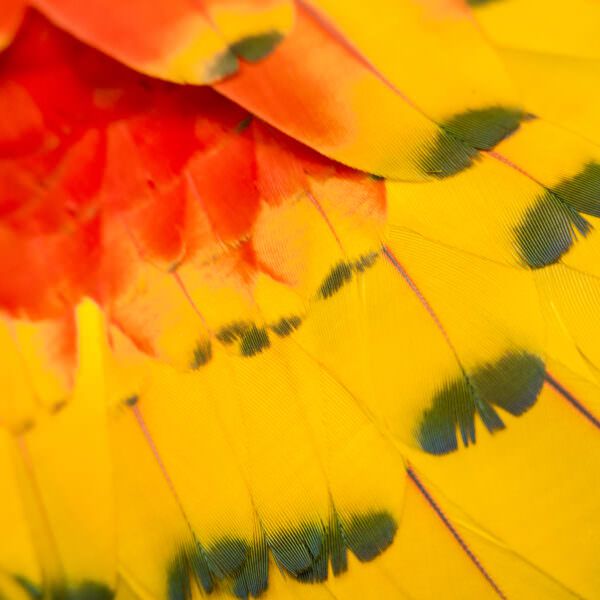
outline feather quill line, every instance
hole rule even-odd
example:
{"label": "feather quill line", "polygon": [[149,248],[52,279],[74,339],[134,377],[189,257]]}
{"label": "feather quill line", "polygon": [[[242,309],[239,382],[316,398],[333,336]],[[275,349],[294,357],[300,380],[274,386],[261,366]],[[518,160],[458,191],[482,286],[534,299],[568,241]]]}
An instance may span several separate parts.
{"label": "feather quill line", "polygon": [[426,487],[409,464],[406,471],[410,479],[445,526],[482,575],[494,590],[498,597],[503,600],[507,600],[507,596],[503,593],[501,589],[485,568],[481,562],[470,548],[442,510]]}
{"label": "feather quill line", "polygon": [[341,251],[346,254],[344,248],[335,228],[332,223],[319,201],[310,190],[306,190],[306,194],[309,200],[318,212],[323,219],[325,223],[329,229]]}
{"label": "feather quill line", "polygon": [[138,425],[159,468],[184,520],[197,548],[201,548],[199,541],[188,517],[182,502],[178,494],[173,481],[170,476],[164,463],[157,447],[137,403],[131,409]]}
{"label": "feather quill line", "polygon": [[432,319],[440,332],[449,346],[459,364],[461,364],[458,354],[448,334],[439,318],[419,288],[403,266],[387,245],[383,245],[383,254],[402,277],[413,292]]}
{"label": "feather quill line", "polygon": [[296,2],[304,11],[310,17],[351,55],[356,60],[389,89],[397,95],[407,104],[422,115],[429,119],[419,106],[410,98],[398,88],[376,68],[374,64],[365,57],[362,53],[331,21],[328,17],[315,7],[305,0],[296,0]]}
{"label": "feather quill line", "polygon": [[27,443],[24,434],[17,434],[15,438],[15,443],[26,480],[29,490],[21,490],[21,498],[29,492],[31,504],[31,509],[37,513],[37,520],[46,544],[52,556],[44,556],[41,540],[37,540],[32,522],[29,519],[29,527],[32,538],[34,550],[40,569],[44,587],[64,581],[65,573],[54,531],[51,525],[50,519],[33,463],[32,457]]}
{"label": "feather quill line", "polygon": [[600,430],[600,420],[595,416],[571,393],[556,379],[550,373],[546,371],[545,376],[546,381],[556,392],[593,425]]}

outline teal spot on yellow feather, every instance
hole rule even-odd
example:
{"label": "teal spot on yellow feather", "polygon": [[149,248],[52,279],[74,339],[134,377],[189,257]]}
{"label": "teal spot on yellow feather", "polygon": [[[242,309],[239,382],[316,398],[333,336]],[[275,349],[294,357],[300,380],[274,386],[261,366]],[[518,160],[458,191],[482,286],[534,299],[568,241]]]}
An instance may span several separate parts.
{"label": "teal spot on yellow feather", "polygon": [[490,107],[485,109],[469,110],[454,116],[440,124],[440,130],[433,144],[422,156],[420,161],[421,167],[425,173],[437,178],[445,178],[456,174],[470,167],[476,159],[480,150],[490,150],[501,141],[516,131],[521,121],[532,117],[517,109],[502,107]]}
{"label": "teal spot on yellow feather", "polygon": [[269,32],[245,37],[230,46],[231,52],[240,58],[250,62],[256,62],[268,56],[282,40],[283,36],[278,32],[274,30]]}
{"label": "teal spot on yellow feather", "polygon": [[351,281],[355,273],[361,273],[374,265],[379,255],[379,252],[372,252],[361,256],[356,260],[352,262],[342,262],[332,268],[323,281],[318,291],[318,295],[323,299],[329,298],[336,293],[345,285]]}
{"label": "teal spot on yellow feather", "polygon": [[127,406],[132,407],[136,405],[139,400],[139,396],[137,394],[133,394],[129,396],[123,401]]}
{"label": "teal spot on yellow feather", "polygon": [[520,259],[527,266],[533,269],[543,268],[559,261],[563,255],[568,252],[579,236],[585,237],[591,229],[591,225],[570,205],[560,201],[553,192],[547,191],[540,196],[526,212],[522,221],[515,229],[515,241]]}
{"label": "teal spot on yellow feather", "polygon": [[245,542],[239,539],[226,537],[216,541],[207,551],[207,560],[210,570],[217,578],[222,579],[234,574],[241,569],[246,559],[246,546]]}
{"label": "teal spot on yellow feather", "polygon": [[344,539],[344,535],[338,515],[336,511],[332,509],[330,516],[325,539],[326,546],[330,559],[333,574],[338,575],[346,571],[348,566],[347,559],[347,553]]}
{"label": "teal spot on yellow feather", "polygon": [[323,298],[327,298],[331,296],[341,289],[343,285],[349,282],[352,278],[352,268],[350,264],[346,263],[340,263],[333,268],[323,281],[318,294]]}
{"label": "teal spot on yellow feather", "polygon": [[192,593],[191,582],[193,578],[196,583],[205,593],[210,594],[214,588],[213,578],[209,569],[205,552],[203,548],[197,543],[191,543],[178,549],[172,559],[168,568],[167,579],[167,594],[169,600],[189,600]]}
{"label": "teal spot on yellow feather", "polygon": [[311,523],[307,523],[300,526],[283,530],[274,535],[268,537],[268,544],[277,564],[291,575],[302,581],[324,581],[327,576],[326,562],[324,572],[321,556],[324,552],[325,531],[321,525]]}
{"label": "teal spot on yellow feather", "polygon": [[236,73],[239,67],[239,63],[235,54],[228,49],[217,55],[211,62],[206,69],[205,78],[207,82],[217,81],[232,75]]}
{"label": "teal spot on yellow feather", "polygon": [[222,343],[228,345],[240,340],[246,331],[254,325],[250,322],[238,321],[229,324],[221,328],[216,334],[216,338]]}
{"label": "teal spot on yellow feather", "polygon": [[292,316],[280,319],[279,321],[270,325],[269,327],[274,333],[280,337],[286,337],[299,328],[302,322],[301,318],[298,316]]}
{"label": "teal spot on yellow feather", "polygon": [[43,593],[41,588],[26,577],[18,575],[14,577],[15,582],[27,593],[32,600],[39,600],[43,597]]}
{"label": "teal spot on yellow feather", "polygon": [[267,331],[263,328],[259,328],[252,324],[242,335],[240,341],[240,351],[243,356],[252,356],[262,351],[270,346],[270,342]]}
{"label": "teal spot on yellow feather", "polygon": [[114,592],[107,584],[91,580],[85,580],[77,584],[55,583],[50,585],[49,589],[45,590],[31,582],[28,578],[21,576],[15,576],[14,580],[26,593],[33,600],[41,600],[46,597],[50,600],[112,600],[114,597]]}
{"label": "teal spot on yellow feather", "polygon": [[393,541],[397,528],[397,524],[391,515],[384,511],[380,511],[352,516],[348,519],[341,522],[347,546],[360,561],[369,561],[373,559],[390,546]]}
{"label": "teal spot on yellow feather", "polygon": [[432,454],[444,454],[458,449],[457,427],[460,432],[462,441],[465,447],[476,442],[475,433],[475,416],[478,415],[490,433],[505,428],[504,423],[495,408],[500,408],[515,416],[520,416],[535,404],[543,384],[545,371],[543,362],[539,357],[523,351],[509,351],[495,362],[482,364],[470,374],[464,374],[445,384],[434,397],[430,408],[425,410],[418,425],[417,439],[422,449]]}
{"label": "teal spot on yellow feather", "polygon": [[467,0],[467,2],[470,6],[475,8],[481,6],[487,5],[488,4],[495,3],[500,1],[502,0]]}
{"label": "teal spot on yellow feather", "polygon": [[210,340],[203,340],[198,342],[193,352],[193,357],[190,366],[191,369],[196,370],[205,365],[211,360],[212,356],[212,345]]}
{"label": "teal spot on yellow feather", "polygon": [[185,551],[181,550],[172,559],[168,569],[167,580],[167,594],[168,600],[189,600],[191,597],[191,572],[188,558]]}
{"label": "teal spot on yellow feather", "polygon": [[[270,347],[271,343],[270,333],[282,338],[287,337],[301,326],[303,318],[299,315],[290,315],[281,318],[264,326],[248,321],[241,320],[232,322],[222,326],[215,332],[215,337],[222,345],[229,346],[238,343],[241,355],[250,357]],[[325,278],[318,289],[317,297],[321,299],[327,299],[338,291],[356,275],[360,274],[373,266],[379,257],[379,252],[373,251],[362,255],[352,261],[340,263],[333,268]],[[212,359],[213,354],[212,347],[208,341],[202,341],[196,345],[190,365],[190,369],[196,369],[202,366]]]}
{"label": "teal spot on yellow feather", "polygon": [[191,600],[193,579],[205,595],[224,592],[241,599],[259,596],[268,588],[269,552],[280,569],[293,578],[304,583],[324,582],[330,574],[339,575],[348,569],[347,550],[351,550],[362,562],[374,559],[392,543],[398,525],[390,514],[384,511],[374,511],[349,515],[343,518],[332,509],[328,523],[308,522],[283,528],[266,536],[261,529],[254,540],[250,542],[230,537],[217,540],[206,549],[199,544],[189,544],[176,550],[167,571],[167,600]]}
{"label": "teal spot on yellow feather", "polygon": [[532,116],[516,109],[498,106],[481,109],[466,111],[453,117],[440,125],[444,131],[479,150],[490,150],[501,141],[516,131],[523,119],[531,120]]}
{"label": "teal spot on yellow feather", "polygon": [[514,230],[516,248],[522,263],[533,269],[543,268],[559,261],[563,255],[567,253],[579,237],[585,237],[593,227],[580,213],[600,218],[600,166],[596,163],[588,163],[578,174],[562,181],[554,187],[543,192],[526,212],[521,222]]}
{"label": "teal spot on yellow feather", "polygon": [[554,194],[571,205],[578,211],[591,216],[600,217],[600,164],[590,162],[576,175],[561,182],[551,190]]}
{"label": "teal spot on yellow feather", "polygon": [[67,600],[112,600],[114,597],[114,592],[107,585],[93,581],[85,581],[77,585],[68,589],[67,596]]}
{"label": "teal spot on yellow feather", "polygon": [[246,546],[245,556],[246,556],[244,563],[241,568],[235,575],[232,580],[232,586],[231,591],[236,597],[244,600],[250,597],[258,597],[267,589],[268,585],[269,554],[265,538],[262,535],[258,540]]}
{"label": "teal spot on yellow feather", "polygon": [[356,272],[363,272],[374,265],[377,260],[379,256],[379,252],[373,252],[366,255],[361,256],[358,260],[353,263],[353,267]]}

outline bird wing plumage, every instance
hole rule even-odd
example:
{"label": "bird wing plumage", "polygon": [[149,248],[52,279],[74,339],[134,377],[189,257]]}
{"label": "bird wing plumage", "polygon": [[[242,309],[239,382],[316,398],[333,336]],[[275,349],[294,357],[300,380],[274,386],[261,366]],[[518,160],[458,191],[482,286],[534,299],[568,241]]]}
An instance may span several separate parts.
{"label": "bird wing plumage", "polygon": [[160,2],[37,0],[26,10],[23,2],[9,2],[0,22],[0,110],[0,166],[0,378],[0,477],[2,482],[0,598],[10,600],[190,600],[194,598],[594,598],[600,593],[598,492],[593,482],[600,465],[600,237],[600,151],[597,145],[597,15],[592,3],[551,7],[513,0],[410,0],[343,3],[331,0],[228,0]]}

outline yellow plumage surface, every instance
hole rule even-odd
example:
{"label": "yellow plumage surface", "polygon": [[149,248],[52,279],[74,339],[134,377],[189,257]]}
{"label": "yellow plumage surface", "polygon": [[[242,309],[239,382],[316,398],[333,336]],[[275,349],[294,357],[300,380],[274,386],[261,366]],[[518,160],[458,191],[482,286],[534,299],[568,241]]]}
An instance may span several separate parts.
{"label": "yellow plumage surface", "polygon": [[133,2],[53,0],[0,0],[0,600],[191,600],[199,598],[464,600],[600,598],[600,347],[600,45],[600,10],[593,0],[564,5],[520,0],[427,0],[226,0]]}

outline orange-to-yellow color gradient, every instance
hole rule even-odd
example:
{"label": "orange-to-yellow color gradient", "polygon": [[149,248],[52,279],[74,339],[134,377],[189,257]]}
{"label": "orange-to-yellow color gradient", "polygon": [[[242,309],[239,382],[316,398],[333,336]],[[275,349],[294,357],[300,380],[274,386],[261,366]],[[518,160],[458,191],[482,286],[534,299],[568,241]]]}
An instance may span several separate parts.
{"label": "orange-to-yellow color gradient", "polygon": [[566,4],[528,0],[90,0],[0,0],[0,600],[184,600],[234,598],[353,600],[556,600],[600,598],[600,287],[600,5],[588,0]]}

